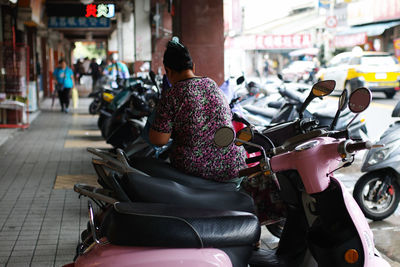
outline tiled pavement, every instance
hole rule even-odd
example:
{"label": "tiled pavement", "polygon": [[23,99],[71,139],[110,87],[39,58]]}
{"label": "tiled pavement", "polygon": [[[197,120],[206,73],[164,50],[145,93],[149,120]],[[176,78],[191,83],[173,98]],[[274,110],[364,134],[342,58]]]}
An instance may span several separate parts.
{"label": "tiled pavement", "polygon": [[[61,266],[72,261],[79,238],[80,232],[86,227],[87,217],[87,198],[79,199],[77,194],[71,189],[53,189],[56,182],[57,176],[94,176],[94,171],[90,162],[91,156],[86,150],[86,146],[106,146],[98,135],[96,123],[98,117],[87,115],[87,109],[90,99],[80,99],[80,109],[70,114],[61,113],[58,106],[51,108],[50,99],[41,103],[41,112],[27,130],[8,130],[0,129],[0,267],[49,266]],[[399,267],[400,257],[400,216],[399,212],[382,222],[370,223],[375,235],[377,248],[388,257],[392,267]],[[262,240],[264,245],[273,246],[277,239],[271,238],[267,231],[263,231]],[[354,184],[354,180],[348,180],[345,186]]]}
{"label": "tiled pavement", "polygon": [[[86,115],[61,113],[57,107],[51,109],[47,102],[44,102],[40,115],[27,130],[15,132],[0,148],[0,266],[60,266],[72,261],[82,228],[86,226],[87,210],[87,198],[79,199],[77,193],[70,189],[53,189],[57,175],[78,174],[95,174],[90,162],[91,156],[83,146],[64,148],[65,141],[83,139],[89,142],[91,137],[68,136],[69,129],[96,130],[96,117]],[[86,108],[76,112],[86,112]],[[97,142],[99,137],[94,137]]]}

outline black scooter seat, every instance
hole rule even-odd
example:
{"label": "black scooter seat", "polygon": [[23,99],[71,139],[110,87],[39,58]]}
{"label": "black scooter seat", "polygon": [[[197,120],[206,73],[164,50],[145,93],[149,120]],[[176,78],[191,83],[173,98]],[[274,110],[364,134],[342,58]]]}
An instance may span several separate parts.
{"label": "black scooter seat", "polygon": [[177,170],[172,168],[167,162],[152,158],[132,157],[129,161],[130,166],[143,172],[151,176],[162,178],[165,178],[190,187],[220,191],[237,191],[237,187],[236,183],[228,182],[218,182],[186,174]]}
{"label": "black scooter seat", "polygon": [[135,202],[158,203],[162,203],[178,205],[184,207],[230,210],[233,210],[249,212],[253,213],[255,209],[253,199],[245,193],[240,191],[223,191],[206,189],[194,188],[180,184],[171,180],[163,178],[151,177],[134,173],[125,173],[121,179],[121,185],[131,201]]}
{"label": "black scooter seat", "polygon": [[114,204],[114,208],[108,213],[101,228],[110,242],[117,245],[136,246],[168,247],[187,248],[222,247],[236,247],[250,246],[259,240],[260,234],[260,226],[257,217],[253,214],[244,212],[230,211],[223,211],[202,209],[184,208],[173,205],[148,203],[138,203],[126,202]]}
{"label": "black scooter seat", "polygon": [[[317,118],[326,118],[333,119],[335,116],[337,109],[329,108],[323,108],[325,109],[318,110],[318,111],[313,113],[313,116]],[[340,117],[342,117],[346,116],[351,112],[349,111],[351,110],[347,109],[340,113]]]}
{"label": "black scooter seat", "polygon": [[254,114],[263,116],[268,118],[272,118],[278,113],[279,109],[264,107],[258,107],[250,105],[243,106],[243,108],[249,112]]}

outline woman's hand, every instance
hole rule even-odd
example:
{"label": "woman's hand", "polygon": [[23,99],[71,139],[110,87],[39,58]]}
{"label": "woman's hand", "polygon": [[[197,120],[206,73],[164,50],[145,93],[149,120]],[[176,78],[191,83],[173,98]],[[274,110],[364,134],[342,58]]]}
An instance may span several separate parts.
{"label": "woman's hand", "polygon": [[171,133],[164,133],[156,131],[151,128],[150,127],[149,134],[149,139],[152,144],[158,146],[162,146],[168,143],[169,140],[171,136]]}

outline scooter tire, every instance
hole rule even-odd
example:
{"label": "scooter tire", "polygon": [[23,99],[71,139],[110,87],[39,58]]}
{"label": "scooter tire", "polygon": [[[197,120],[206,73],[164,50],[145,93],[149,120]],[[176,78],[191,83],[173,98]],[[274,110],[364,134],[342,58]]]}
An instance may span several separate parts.
{"label": "scooter tire", "polygon": [[364,192],[370,184],[376,181],[383,180],[385,175],[391,175],[391,173],[386,171],[382,171],[368,173],[362,176],[356,183],[353,192],[353,196],[356,201],[367,219],[368,218],[374,221],[379,221],[385,219],[393,214],[397,208],[400,200],[400,187],[396,180],[396,177],[393,177],[392,181],[393,194],[390,200],[390,202],[384,210],[380,211],[373,207],[368,207],[365,199]]}
{"label": "scooter tire", "polygon": [[98,113],[98,111],[100,103],[97,101],[93,101],[89,106],[89,113],[92,115],[94,115]]}

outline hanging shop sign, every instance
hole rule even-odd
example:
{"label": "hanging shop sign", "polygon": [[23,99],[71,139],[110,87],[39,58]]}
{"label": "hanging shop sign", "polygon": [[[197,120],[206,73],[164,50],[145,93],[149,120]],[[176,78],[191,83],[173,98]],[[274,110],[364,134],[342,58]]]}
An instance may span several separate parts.
{"label": "hanging shop sign", "polygon": [[113,18],[115,15],[115,4],[89,4],[87,5],[86,6],[86,12],[85,17],[90,17],[99,18],[103,17],[108,18]]}
{"label": "hanging shop sign", "polygon": [[51,28],[109,28],[110,26],[110,19],[106,18],[97,18],[89,17],[91,18],[81,17],[49,17],[48,22],[48,27]]}
{"label": "hanging shop sign", "polygon": [[339,35],[335,36],[334,41],[334,47],[338,48],[351,47],[362,45],[366,44],[367,40],[367,34],[364,32],[360,33],[351,34],[343,35]]}
{"label": "hanging shop sign", "polygon": [[229,38],[229,37],[225,39],[225,48],[242,49],[252,50],[285,49],[293,49],[308,48],[312,46],[311,34],[293,34],[291,35],[251,35],[241,36],[233,38]]}
{"label": "hanging shop sign", "polygon": [[395,55],[400,61],[400,38],[396,39],[393,40],[394,48]]}

